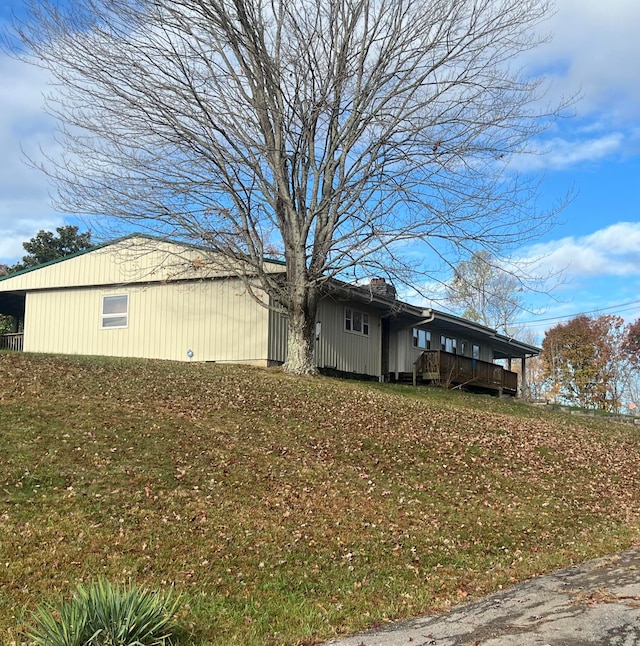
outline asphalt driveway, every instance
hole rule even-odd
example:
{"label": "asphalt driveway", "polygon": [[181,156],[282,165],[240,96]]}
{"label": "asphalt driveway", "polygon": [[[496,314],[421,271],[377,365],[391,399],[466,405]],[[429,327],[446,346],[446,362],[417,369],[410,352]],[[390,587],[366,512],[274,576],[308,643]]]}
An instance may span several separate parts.
{"label": "asphalt driveway", "polygon": [[598,644],[604,646],[640,646],[640,551],[630,550],[617,556],[596,560],[524,582],[480,600],[459,606],[446,613],[389,625],[384,628],[327,643],[333,646],[574,646],[586,644]]}

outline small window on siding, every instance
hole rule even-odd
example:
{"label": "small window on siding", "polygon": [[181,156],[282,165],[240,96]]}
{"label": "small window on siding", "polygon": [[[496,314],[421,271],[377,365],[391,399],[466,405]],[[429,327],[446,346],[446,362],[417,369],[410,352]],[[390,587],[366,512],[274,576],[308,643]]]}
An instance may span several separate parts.
{"label": "small window on siding", "polygon": [[104,296],[102,302],[101,329],[127,328],[128,324],[128,294],[120,295]]}
{"label": "small window on siding", "polygon": [[345,331],[357,333],[365,336],[369,336],[369,314],[348,308],[345,308]]}
{"label": "small window on siding", "polygon": [[455,338],[449,337],[442,335],[441,338],[441,350],[449,353],[456,354],[457,352],[457,341]]}
{"label": "small window on siding", "polygon": [[362,313],[354,310],[353,313],[353,324],[352,331],[362,333]]}
{"label": "small window on siding", "polygon": [[352,331],[352,310],[347,308],[346,310],[345,308],[345,330],[348,331]]}
{"label": "small window on siding", "polygon": [[480,346],[475,344],[472,347],[472,355],[474,359],[480,359]]}
{"label": "small window on siding", "polygon": [[427,331],[417,328],[413,328],[413,347],[427,350],[431,348],[431,332]]}

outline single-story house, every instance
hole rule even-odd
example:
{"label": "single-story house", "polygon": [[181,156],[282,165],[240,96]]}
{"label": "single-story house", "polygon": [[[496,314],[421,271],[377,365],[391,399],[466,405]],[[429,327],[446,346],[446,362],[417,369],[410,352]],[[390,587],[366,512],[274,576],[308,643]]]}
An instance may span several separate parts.
{"label": "single-story house", "polygon": [[[12,315],[16,324],[14,333],[0,337],[0,347],[29,352],[140,357],[172,360],[241,363],[269,366],[284,363],[287,349],[287,320],[263,292],[250,294],[240,279],[214,266],[200,248],[134,234],[31,269],[0,278],[0,314]],[[398,301],[393,286],[380,277],[363,287],[338,282],[321,301],[317,312],[315,362],[320,371],[378,379],[382,381],[423,380],[512,394],[518,393],[517,374],[494,363],[497,359],[520,360],[523,367],[527,357],[538,355],[539,349],[462,318]],[[265,260],[268,271],[284,273],[283,263]]]}

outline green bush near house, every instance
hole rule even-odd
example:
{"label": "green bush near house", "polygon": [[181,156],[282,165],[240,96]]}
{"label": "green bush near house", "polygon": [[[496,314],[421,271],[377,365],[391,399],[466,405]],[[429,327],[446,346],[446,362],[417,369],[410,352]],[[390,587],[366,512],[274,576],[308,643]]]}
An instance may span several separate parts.
{"label": "green bush near house", "polygon": [[124,587],[114,586],[102,579],[86,587],[78,586],[71,599],[52,605],[42,606],[34,613],[32,623],[26,632],[27,643],[31,646],[171,646],[178,643],[179,628],[176,618],[180,600],[171,593],[162,594],[134,586]]}

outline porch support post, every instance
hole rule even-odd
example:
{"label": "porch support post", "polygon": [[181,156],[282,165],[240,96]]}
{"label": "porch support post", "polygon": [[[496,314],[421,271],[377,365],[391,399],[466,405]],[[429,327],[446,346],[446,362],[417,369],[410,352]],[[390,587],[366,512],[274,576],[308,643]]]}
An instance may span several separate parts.
{"label": "porch support post", "polygon": [[521,359],[521,396],[524,400],[528,400],[528,388],[526,372],[526,355],[523,355]]}

